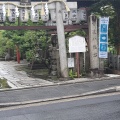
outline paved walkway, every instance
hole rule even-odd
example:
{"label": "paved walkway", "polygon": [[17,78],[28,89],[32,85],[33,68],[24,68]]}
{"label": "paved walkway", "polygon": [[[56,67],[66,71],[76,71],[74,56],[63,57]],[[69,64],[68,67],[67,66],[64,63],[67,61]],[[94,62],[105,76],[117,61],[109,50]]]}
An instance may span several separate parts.
{"label": "paved walkway", "polygon": [[15,66],[18,66],[27,64],[26,61],[21,61],[21,62],[19,65],[17,62],[13,61],[0,61],[0,78],[6,78],[8,80],[8,84],[13,88],[20,88],[29,87],[36,86],[40,85],[38,86],[45,85],[50,85],[54,83],[38,78],[34,78],[30,77],[25,73],[27,72],[21,71],[17,71],[15,68]]}
{"label": "paved walkway", "polygon": [[[13,61],[0,61],[0,78],[6,78],[8,82],[8,84],[13,88],[11,89],[22,88],[29,87],[42,86],[53,85],[57,83],[54,83],[49,81],[38,78],[33,78],[27,75],[26,72],[22,71],[18,71],[15,69],[15,65],[16,66],[26,65],[28,63],[25,60],[23,61],[21,61],[19,65],[17,62]],[[73,80],[65,81],[58,82],[57,84],[66,84],[71,83],[81,82],[92,81],[96,80],[100,81],[98,80],[109,79],[119,77],[120,77],[120,75],[114,75],[110,74],[112,75],[108,75],[108,77],[102,78],[91,79],[89,78],[77,78]]]}

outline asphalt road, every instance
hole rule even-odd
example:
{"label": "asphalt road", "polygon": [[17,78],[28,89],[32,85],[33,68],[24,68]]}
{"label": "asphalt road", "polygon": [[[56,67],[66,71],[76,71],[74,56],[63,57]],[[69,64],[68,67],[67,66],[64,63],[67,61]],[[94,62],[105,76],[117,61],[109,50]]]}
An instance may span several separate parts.
{"label": "asphalt road", "polygon": [[89,98],[79,98],[72,100],[72,99],[68,101],[59,101],[55,103],[49,103],[42,105],[38,104],[24,107],[6,108],[3,111],[1,108],[0,113],[0,120],[120,120],[120,93],[116,93],[112,94],[108,94],[101,96],[96,96],[98,97],[93,96]]}
{"label": "asphalt road", "polygon": [[22,102],[26,101],[37,100],[41,100],[45,99],[58,97],[65,96],[77,95],[83,93],[87,92],[94,91],[110,87],[116,86],[120,86],[120,79],[114,79],[110,80],[96,81],[88,82],[78,83],[62,85],[50,86],[45,87],[41,87],[26,89],[15,90],[7,91],[0,91],[0,103]]}

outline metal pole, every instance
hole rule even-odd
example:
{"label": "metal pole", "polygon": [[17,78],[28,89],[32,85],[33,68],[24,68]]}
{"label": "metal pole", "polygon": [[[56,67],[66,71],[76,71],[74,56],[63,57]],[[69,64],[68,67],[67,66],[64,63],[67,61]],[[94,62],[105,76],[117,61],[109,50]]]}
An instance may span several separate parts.
{"label": "metal pole", "polygon": [[78,52],[76,54],[76,63],[77,75],[78,79],[80,76],[80,60],[79,62],[80,58],[79,60],[80,56]]}
{"label": "metal pole", "polygon": [[86,69],[85,70],[86,66],[86,55],[84,51],[84,73]]}
{"label": "metal pole", "polygon": [[58,38],[59,50],[60,62],[61,76],[64,77],[68,77],[68,72],[67,61],[66,48],[65,41],[64,28],[62,14],[61,6],[62,7],[60,2],[56,2],[56,17],[57,31]]}

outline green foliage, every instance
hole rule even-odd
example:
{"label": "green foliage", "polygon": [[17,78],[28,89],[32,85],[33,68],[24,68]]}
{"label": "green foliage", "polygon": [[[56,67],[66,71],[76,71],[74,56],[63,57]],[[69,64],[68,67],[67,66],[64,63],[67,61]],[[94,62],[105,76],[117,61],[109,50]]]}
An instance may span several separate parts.
{"label": "green foliage", "polygon": [[35,54],[33,50],[28,50],[30,51],[26,51],[26,55],[27,61],[30,61],[35,58]]}
{"label": "green foliage", "polygon": [[9,48],[10,46],[9,47],[7,42],[8,42],[7,38],[4,38],[2,34],[3,34],[4,31],[0,31],[0,57],[4,57],[5,55],[5,53],[8,45]]}
{"label": "green foliage", "polygon": [[[0,35],[3,36],[0,39],[0,46],[1,46],[3,46],[4,43],[4,49],[0,47],[0,51],[0,55],[3,55],[8,48],[12,48],[12,49],[16,48],[13,46],[18,45],[21,53],[21,55],[25,55],[27,58],[27,60],[29,60],[33,59],[33,56],[34,58],[38,48],[39,49],[45,50],[48,45],[49,44],[46,44],[48,38],[50,38],[46,36],[46,31],[44,30],[31,30],[33,31],[27,30],[9,30],[5,31],[2,31]],[[43,22],[41,21],[37,22],[39,23],[34,23],[30,20],[26,23],[19,22],[18,20],[13,24],[14,23],[5,22],[5,25],[8,26],[14,25],[15,26],[19,25],[22,26],[26,25],[28,26],[32,26],[43,25]]]}
{"label": "green foliage", "polygon": [[[77,72],[74,72],[73,69],[69,69],[69,77],[73,79],[77,77]],[[81,77],[85,77],[86,76],[86,72],[85,71],[81,71],[80,77],[81,75]]]}
{"label": "green foliage", "polygon": [[11,87],[7,84],[7,80],[5,79],[0,79],[0,89],[6,88],[10,88]]}
{"label": "green foliage", "polygon": [[7,40],[6,44],[6,48],[12,48],[10,49],[14,48],[14,44],[13,41],[9,40]]}
{"label": "green foliage", "polygon": [[120,19],[120,0],[100,0],[97,2],[91,7],[91,12],[98,16],[98,17],[101,16],[109,16],[110,20],[109,29],[109,42],[111,45],[115,45],[116,46],[119,42],[120,44],[120,33],[119,35],[120,31],[120,21],[119,23]]}
{"label": "green foliage", "polygon": [[77,73],[72,70],[74,69],[69,69],[69,77],[73,79],[73,78],[77,77]]}
{"label": "green foliage", "polygon": [[24,44],[21,44],[21,51],[23,51],[23,53],[26,49],[26,56],[27,60],[29,60],[33,59],[33,56],[34,58],[36,53],[37,55],[37,51],[40,49],[45,50],[48,45],[49,44],[46,44],[47,39],[46,35],[46,31],[40,30],[38,31],[29,31],[25,32],[24,37]]}
{"label": "green foliage", "polygon": [[66,39],[70,39],[69,38],[74,36],[77,35],[85,37],[86,35],[85,31],[83,30],[78,30],[71,32],[67,32],[65,33]]}

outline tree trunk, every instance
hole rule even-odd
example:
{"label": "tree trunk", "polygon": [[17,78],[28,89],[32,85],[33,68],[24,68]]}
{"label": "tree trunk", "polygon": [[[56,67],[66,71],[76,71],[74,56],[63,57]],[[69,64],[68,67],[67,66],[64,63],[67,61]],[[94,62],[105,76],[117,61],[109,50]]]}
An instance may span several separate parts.
{"label": "tree trunk", "polygon": [[120,43],[116,43],[118,44],[115,46],[116,52],[117,50],[117,55],[120,55]]}
{"label": "tree trunk", "polygon": [[116,9],[116,27],[115,34],[115,38],[117,41],[116,40],[116,45],[115,48],[116,46],[117,55],[120,55],[120,9],[118,9],[120,8]]}

